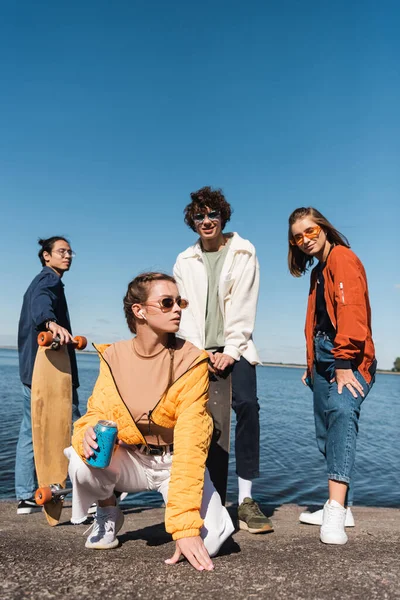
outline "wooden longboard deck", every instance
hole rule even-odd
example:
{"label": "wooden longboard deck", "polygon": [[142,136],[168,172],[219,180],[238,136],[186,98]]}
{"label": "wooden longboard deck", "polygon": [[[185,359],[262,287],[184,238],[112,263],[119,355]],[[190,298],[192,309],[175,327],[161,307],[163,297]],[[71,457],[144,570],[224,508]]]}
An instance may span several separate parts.
{"label": "wooden longboard deck", "polygon": [[[33,371],[31,400],[32,430],[35,464],[39,487],[49,486],[55,484],[65,487],[68,470],[68,461],[62,451],[70,444],[71,436],[72,410],[72,381],[69,355],[66,346],[62,346],[57,350],[39,346]],[[62,507],[62,501],[46,503],[44,508],[47,519],[50,525],[56,525],[60,518]]]}
{"label": "wooden longboard deck", "polygon": [[227,487],[228,475],[230,440],[231,400],[231,376],[221,377],[210,373],[210,382],[208,407],[214,422],[214,428],[212,440],[207,461],[207,466],[212,481],[221,498],[223,504],[225,504]]}

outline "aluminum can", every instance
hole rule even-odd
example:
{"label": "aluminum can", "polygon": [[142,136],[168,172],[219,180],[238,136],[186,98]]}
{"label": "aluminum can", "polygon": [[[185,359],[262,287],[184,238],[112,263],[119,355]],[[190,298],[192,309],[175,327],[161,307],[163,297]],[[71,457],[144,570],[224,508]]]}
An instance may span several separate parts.
{"label": "aluminum can", "polygon": [[90,466],[95,467],[100,469],[108,467],[111,461],[112,456],[117,436],[118,430],[116,423],[108,420],[100,420],[94,427],[94,431],[96,435],[96,441],[98,445],[98,449],[93,449],[94,454],[89,459],[88,457],[87,462]]}

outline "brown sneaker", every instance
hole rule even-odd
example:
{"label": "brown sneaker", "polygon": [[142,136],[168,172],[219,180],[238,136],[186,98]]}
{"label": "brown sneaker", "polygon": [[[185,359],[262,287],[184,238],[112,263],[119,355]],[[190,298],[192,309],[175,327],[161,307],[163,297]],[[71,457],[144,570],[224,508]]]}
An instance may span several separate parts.
{"label": "brown sneaker", "polygon": [[247,497],[243,501],[238,508],[238,512],[239,528],[245,530],[253,534],[258,533],[273,532],[273,525],[269,518],[264,515],[256,502],[252,499]]}

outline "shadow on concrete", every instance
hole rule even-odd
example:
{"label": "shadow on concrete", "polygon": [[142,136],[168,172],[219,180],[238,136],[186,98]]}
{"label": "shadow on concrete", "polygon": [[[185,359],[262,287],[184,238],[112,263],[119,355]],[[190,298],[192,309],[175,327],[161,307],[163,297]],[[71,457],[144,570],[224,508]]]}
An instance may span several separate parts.
{"label": "shadow on concrete", "polygon": [[[121,546],[128,542],[139,540],[145,541],[148,546],[156,547],[171,543],[171,535],[166,532],[164,522],[153,524],[137,530],[125,532],[124,534],[118,536]],[[227,556],[241,552],[241,549],[238,543],[231,537],[223,544],[217,556]]]}
{"label": "shadow on concrete", "polygon": [[171,542],[171,536],[165,530],[164,522],[153,524],[137,530],[128,532],[118,536],[121,545],[129,541],[140,540],[146,541],[148,546],[160,546]]}

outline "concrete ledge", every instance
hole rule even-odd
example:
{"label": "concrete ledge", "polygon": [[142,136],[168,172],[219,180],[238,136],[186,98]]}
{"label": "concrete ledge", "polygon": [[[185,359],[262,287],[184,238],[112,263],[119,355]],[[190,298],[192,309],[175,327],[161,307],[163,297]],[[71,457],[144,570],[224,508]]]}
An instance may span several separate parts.
{"label": "concrete ledge", "polygon": [[325,546],[319,542],[319,527],[298,524],[298,516],[302,509],[294,505],[286,505],[276,509],[272,516],[276,532],[265,535],[253,535],[238,531],[223,549],[222,555],[214,559],[215,571],[208,573],[197,573],[186,561],[174,566],[165,565],[164,560],[173,554],[174,545],[163,528],[163,509],[125,508],[125,524],[119,537],[122,544],[116,550],[98,551],[85,549],[85,525],[75,526],[69,524],[70,508],[64,510],[62,523],[54,529],[48,526],[43,514],[16,516],[16,502],[0,502],[0,596],[4,599],[69,598],[140,599],[244,599],[257,598],[280,599],[389,599],[400,598],[400,509],[369,508],[357,507],[353,510],[357,527],[348,530],[349,542],[344,547]]}

